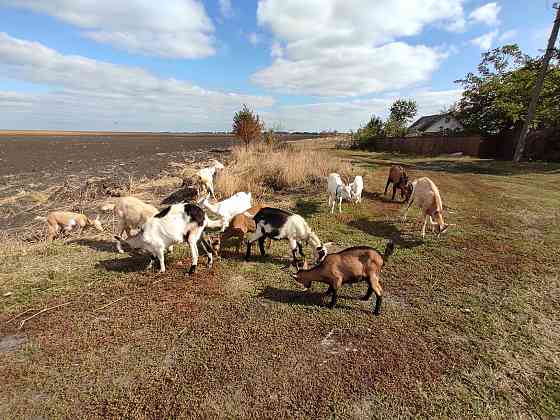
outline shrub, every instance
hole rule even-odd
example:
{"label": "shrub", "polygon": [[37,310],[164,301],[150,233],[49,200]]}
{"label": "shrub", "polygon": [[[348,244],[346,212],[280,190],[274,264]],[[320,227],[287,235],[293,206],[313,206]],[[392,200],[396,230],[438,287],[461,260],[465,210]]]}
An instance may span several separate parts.
{"label": "shrub", "polygon": [[337,172],[344,176],[349,176],[352,171],[351,165],[339,158],[334,157],[325,152],[314,150],[299,146],[292,146],[285,144],[271,146],[264,144],[253,144],[247,148],[237,147],[232,150],[232,162],[224,170],[220,172],[216,180],[216,189],[226,197],[240,191],[250,191],[257,198],[269,192],[287,190],[324,184],[329,173]]}

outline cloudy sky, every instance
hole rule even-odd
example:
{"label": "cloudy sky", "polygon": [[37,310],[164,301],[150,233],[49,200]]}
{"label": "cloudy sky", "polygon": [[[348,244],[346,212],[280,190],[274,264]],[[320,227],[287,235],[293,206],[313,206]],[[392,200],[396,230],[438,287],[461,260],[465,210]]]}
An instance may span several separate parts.
{"label": "cloudy sky", "polygon": [[230,130],[232,115],[244,102],[256,110],[270,127],[278,125],[287,130],[355,129],[374,113],[385,117],[389,104],[398,97],[415,98],[422,114],[437,112],[457,99],[461,92],[453,81],[476,69],[482,52],[505,43],[518,42],[524,51],[535,56],[544,47],[553,18],[552,0],[502,0],[493,2],[474,0],[71,0],[0,0],[0,129],[128,130],[173,131]]}

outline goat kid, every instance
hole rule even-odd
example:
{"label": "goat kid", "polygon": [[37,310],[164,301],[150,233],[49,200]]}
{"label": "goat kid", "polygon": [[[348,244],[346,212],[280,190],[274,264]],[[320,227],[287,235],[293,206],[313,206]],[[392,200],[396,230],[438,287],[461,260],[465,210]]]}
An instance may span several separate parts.
{"label": "goat kid", "polygon": [[[233,217],[227,228],[221,236],[221,243],[233,237],[239,238],[236,249],[237,254],[239,254],[241,246],[245,240],[245,236],[250,232],[255,232],[256,226],[254,219],[255,214],[265,206],[262,205],[256,205],[244,212]],[[270,249],[271,243],[270,238],[268,244],[268,249]]]}
{"label": "goat kid", "polygon": [[222,230],[223,233],[229,225],[232,218],[237,215],[243,213],[251,208],[251,193],[243,192],[238,192],[229,198],[220,202],[213,204],[208,201],[208,197],[207,197],[198,202],[202,207],[217,216],[220,217]]}
{"label": "goat kid", "polygon": [[341,204],[343,199],[350,200],[352,199],[352,192],[350,186],[344,184],[339,174],[335,173],[330,173],[327,178],[328,205],[331,209],[331,214],[334,213],[334,208],[337,201],[339,208],[339,213],[341,213]]}
{"label": "goat kid", "polygon": [[422,239],[424,239],[426,227],[428,220],[433,227],[437,226],[437,236],[446,231],[449,225],[444,223],[443,214],[443,206],[439,190],[433,181],[426,177],[422,177],[413,181],[410,186],[411,192],[408,201],[408,205],[403,216],[403,220],[406,220],[407,214],[414,201],[416,202],[416,206],[422,210],[424,217],[424,221],[422,229]]}
{"label": "goat kid", "polygon": [[287,239],[292,253],[294,266],[298,264],[297,254],[298,250],[301,258],[305,257],[303,253],[303,243],[311,243],[314,248],[314,262],[318,263],[324,259],[328,252],[327,248],[331,243],[323,244],[301,216],[287,211],[275,208],[266,207],[258,211],[254,218],[256,226],[255,233],[249,236],[247,243],[247,249],[245,259],[248,260],[251,253],[251,247],[254,242],[258,240],[260,252],[263,257],[266,253],[264,246],[266,238],[276,240]]}
{"label": "goat kid", "polygon": [[409,182],[408,176],[404,168],[401,166],[392,165],[390,169],[384,193],[385,196],[388,188],[391,183],[393,184],[392,202],[395,198],[396,190],[399,189],[401,197],[407,201],[406,196],[407,186]]}
{"label": "goat kid", "polygon": [[[132,236],[132,230],[136,230],[140,228],[151,218],[156,215],[159,211],[156,207],[146,203],[139,199],[134,197],[129,196],[118,198],[114,204],[107,204],[102,206],[102,210],[107,211],[113,210],[113,214],[118,220],[116,231],[116,235],[122,237],[126,231],[126,238]],[[119,253],[124,253],[120,241],[117,241],[117,249]]]}
{"label": "goat kid", "polygon": [[213,181],[216,171],[220,169],[224,169],[224,165],[217,160],[213,160],[214,164],[212,166],[203,168],[198,171],[195,175],[199,177],[202,185],[210,192],[212,198],[215,198],[214,191],[214,186]]}
{"label": "goat kid", "polygon": [[44,221],[47,223],[48,233],[48,240],[51,241],[60,233],[64,234],[76,229],[80,230],[80,232],[85,228],[92,226],[98,231],[104,231],[98,216],[94,219],[89,219],[86,215],[79,213],[63,211],[55,211],[48,214],[47,217],[38,216],[34,219]]}
{"label": "goat kid", "polygon": [[363,177],[359,175],[355,177],[353,182],[349,184],[351,192],[352,197],[355,203],[361,203],[363,188],[364,186]]}
{"label": "goat kid", "polygon": [[155,260],[159,261],[161,274],[165,272],[164,253],[172,244],[187,242],[191,248],[192,264],[189,270],[189,274],[193,274],[196,270],[198,262],[198,251],[197,244],[199,240],[208,259],[208,266],[211,267],[213,262],[212,249],[211,245],[202,237],[204,230],[207,226],[212,227],[213,223],[209,221],[203,210],[198,205],[181,203],[165,208],[146,222],[138,233],[124,240],[118,236],[114,236],[118,241],[123,242],[133,249],[143,250],[152,256],[148,268],[150,268]]}
{"label": "goat kid", "polygon": [[394,250],[394,242],[389,242],[386,246],[383,256],[373,248],[366,246],[351,247],[339,252],[327,255],[323,262],[311,269],[307,269],[307,264],[295,274],[292,275],[295,280],[304,286],[306,290],[310,288],[313,281],[329,284],[326,294],[332,294],[331,302],[328,307],[335,308],[338,290],[342,285],[366,281],[368,285],[368,289],[362,300],[367,301],[374,292],[376,297],[373,313],[379,316],[382,302],[382,288],[380,282],[380,274],[383,267]]}

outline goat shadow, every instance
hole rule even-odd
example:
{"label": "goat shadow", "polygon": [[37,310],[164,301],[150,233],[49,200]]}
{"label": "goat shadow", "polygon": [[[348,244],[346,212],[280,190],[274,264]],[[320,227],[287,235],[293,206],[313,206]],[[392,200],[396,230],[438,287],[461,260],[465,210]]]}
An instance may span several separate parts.
{"label": "goat shadow", "polygon": [[392,200],[392,185],[390,185],[387,191],[387,196],[383,193],[377,192],[368,192],[364,190],[362,194],[363,198],[374,201],[379,201],[385,203],[396,204],[401,205],[406,204],[401,197],[399,201],[400,194],[398,191],[395,195],[395,200]]}
{"label": "goat shadow", "polygon": [[389,221],[369,220],[365,218],[360,218],[349,222],[348,225],[370,235],[384,238],[393,241],[397,247],[406,248],[410,249],[422,245],[424,241],[403,234],[396,225],[395,222]]}
{"label": "goat shadow", "polygon": [[[260,292],[258,297],[279,303],[286,304],[304,306],[314,306],[326,308],[331,298],[325,294],[327,287],[325,286],[324,291],[320,291],[312,290],[313,291],[295,290],[284,289],[268,286]],[[360,299],[343,293],[342,294],[339,288],[338,299],[339,299],[335,307],[336,309],[355,310],[371,313],[371,310],[366,310],[345,305],[341,301],[341,299],[359,300]],[[313,285],[314,290],[317,286],[318,285]]]}
{"label": "goat shadow", "polygon": [[67,242],[69,244],[75,244],[88,247],[94,250],[98,251],[107,252],[112,252],[110,251],[116,252],[116,242],[112,241],[93,239],[75,239]]}
{"label": "goat shadow", "polygon": [[320,208],[320,204],[314,201],[309,201],[298,199],[293,207],[293,211],[297,214],[305,218],[307,218],[317,213],[321,210]]}
{"label": "goat shadow", "polygon": [[104,260],[98,262],[95,268],[102,268],[108,271],[120,272],[122,273],[141,272],[145,271],[150,260],[149,256],[136,255],[124,258],[120,258]]}

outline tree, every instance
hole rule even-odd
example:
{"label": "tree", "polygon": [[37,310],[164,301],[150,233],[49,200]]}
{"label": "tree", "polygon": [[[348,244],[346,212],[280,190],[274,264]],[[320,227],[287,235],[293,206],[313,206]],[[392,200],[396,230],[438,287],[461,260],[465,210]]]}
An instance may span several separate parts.
{"label": "tree", "polygon": [[408,125],[417,113],[417,105],[414,100],[400,99],[396,99],[391,106],[389,118],[385,124],[385,132],[387,136],[392,137],[401,136],[405,134]]}
{"label": "tree", "polygon": [[258,115],[254,114],[253,111],[248,108],[244,103],[242,109],[234,115],[232,130],[235,136],[242,140],[247,148],[250,143],[261,141],[262,136],[263,124]]}
{"label": "tree", "polygon": [[367,130],[369,136],[374,137],[382,137],[384,133],[383,132],[383,126],[384,124],[382,119],[374,115],[372,115],[372,116],[364,128]]}
{"label": "tree", "polygon": [[[455,82],[465,87],[462,96],[458,103],[456,116],[463,124],[468,131],[475,132],[485,135],[500,134],[510,131],[521,131],[530,100],[531,92],[535,84],[541,63],[540,59],[530,57],[522,53],[520,49],[516,44],[502,46],[483,54],[481,62],[478,67],[478,74],[468,73],[465,78]],[[546,128],[560,125],[560,69],[557,63],[551,65],[545,76],[544,83],[530,128]]]}

